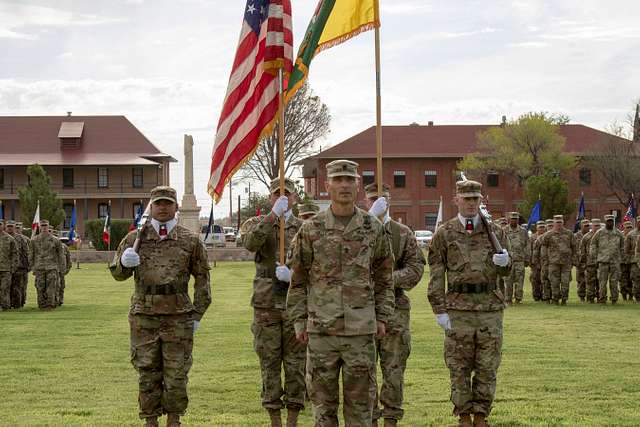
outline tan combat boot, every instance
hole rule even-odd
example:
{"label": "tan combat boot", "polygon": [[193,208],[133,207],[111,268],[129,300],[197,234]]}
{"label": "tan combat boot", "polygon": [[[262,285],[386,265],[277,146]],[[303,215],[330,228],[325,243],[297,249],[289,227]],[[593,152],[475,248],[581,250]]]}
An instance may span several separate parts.
{"label": "tan combat boot", "polygon": [[271,409],[269,410],[268,410],[271,422],[271,427],[282,427],[282,423],[281,419],[280,410],[278,409]]}
{"label": "tan combat boot", "polygon": [[158,421],[157,417],[153,416],[155,417],[149,417],[145,419],[145,427],[159,427]]}
{"label": "tan combat boot", "polygon": [[298,423],[297,422],[300,410],[292,408],[288,408],[287,417],[287,427],[297,427]]}
{"label": "tan combat boot", "polygon": [[469,414],[462,414],[459,416],[459,420],[458,427],[473,427],[473,425],[471,417]]}
{"label": "tan combat boot", "polygon": [[397,427],[397,420],[390,418],[385,418],[384,421],[384,427]]}
{"label": "tan combat boot", "polygon": [[176,414],[167,414],[167,427],[180,427],[181,425],[180,420],[180,416]]}
{"label": "tan combat boot", "polygon": [[486,421],[485,416],[484,414],[480,413],[476,413],[475,415],[474,413],[474,418],[473,427],[490,427],[490,424]]}

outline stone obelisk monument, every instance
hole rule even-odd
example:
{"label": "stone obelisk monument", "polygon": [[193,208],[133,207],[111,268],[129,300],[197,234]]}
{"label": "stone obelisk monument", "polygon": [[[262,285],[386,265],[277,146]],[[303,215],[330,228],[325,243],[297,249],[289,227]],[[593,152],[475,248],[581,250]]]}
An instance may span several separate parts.
{"label": "stone obelisk monument", "polygon": [[199,235],[200,231],[200,224],[199,220],[200,208],[197,204],[197,200],[194,194],[193,154],[193,147],[194,143],[191,135],[184,135],[184,152],[185,158],[184,162],[185,184],[184,193],[179,211],[179,223],[193,232]]}

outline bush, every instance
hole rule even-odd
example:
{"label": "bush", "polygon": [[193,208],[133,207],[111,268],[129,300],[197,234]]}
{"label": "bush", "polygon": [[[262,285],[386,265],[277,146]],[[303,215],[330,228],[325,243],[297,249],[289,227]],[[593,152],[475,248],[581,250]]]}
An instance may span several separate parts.
{"label": "bush", "polygon": [[[86,233],[94,248],[101,251],[108,250],[107,245],[102,240],[102,236],[104,225],[104,219],[94,219],[92,220],[85,221]],[[111,219],[111,250],[115,250],[123,238],[128,234],[132,221],[131,219]]]}

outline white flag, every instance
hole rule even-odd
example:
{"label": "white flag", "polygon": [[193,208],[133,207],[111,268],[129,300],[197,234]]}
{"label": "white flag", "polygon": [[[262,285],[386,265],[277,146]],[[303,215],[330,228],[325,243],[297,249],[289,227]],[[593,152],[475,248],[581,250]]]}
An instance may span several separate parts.
{"label": "white flag", "polygon": [[32,237],[36,235],[39,229],[40,216],[40,212],[39,201],[38,202],[37,207],[32,224],[31,229],[32,227]]}
{"label": "white flag", "polygon": [[440,199],[439,208],[437,216],[436,225],[436,230],[442,224],[443,220],[443,203],[442,196]]}

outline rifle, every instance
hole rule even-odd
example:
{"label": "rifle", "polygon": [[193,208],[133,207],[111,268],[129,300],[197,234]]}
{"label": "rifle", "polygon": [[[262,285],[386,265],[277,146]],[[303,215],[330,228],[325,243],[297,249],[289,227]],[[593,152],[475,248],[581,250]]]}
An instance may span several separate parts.
{"label": "rifle", "polygon": [[492,219],[490,214],[486,208],[486,206],[483,202],[480,206],[479,213],[480,218],[486,230],[487,234],[492,246],[495,253],[500,254],[504,251],[497,237],[493,231],[491,227]]}
{"label": "rifle", "polygon": [[151,208],[151,202],[150,200],[137,226],[137,231],[136,238],[133,245],[133,249],[137,252],[140,244],[141,233],[145,226],[148,222],[151,216],[150,214]]}

